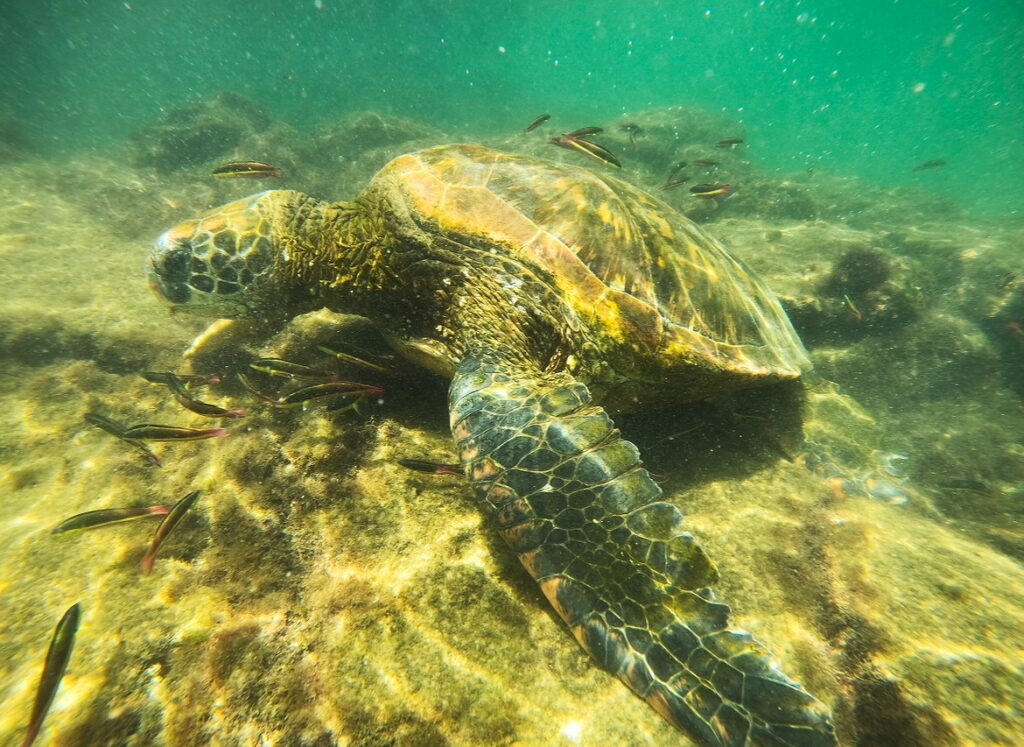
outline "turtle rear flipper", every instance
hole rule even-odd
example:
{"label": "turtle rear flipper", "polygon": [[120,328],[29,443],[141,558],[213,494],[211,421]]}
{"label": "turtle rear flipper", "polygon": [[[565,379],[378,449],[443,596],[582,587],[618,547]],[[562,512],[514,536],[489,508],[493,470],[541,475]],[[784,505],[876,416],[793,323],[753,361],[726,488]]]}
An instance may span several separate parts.
{"label": "turtle rear flipper", "polygon": [[617,675],[669,721],[702,744],[772,744],[827,745],[836,743],[826,708],[772,665],[768,653],[747,634],[727,629],[729,607],[710,600],[705,588],[715,580],[716,570],[690,535],[682,531],[682,513],[662,498],[662,492],[641,465],[637,449],[621,437],[604,410],[592,404],[586,387],[564,374],[545,374],[493,358],[469,357],[459,365],[450,390],[451,423],[460,456],[483,509],[579,641],[601,667]]}

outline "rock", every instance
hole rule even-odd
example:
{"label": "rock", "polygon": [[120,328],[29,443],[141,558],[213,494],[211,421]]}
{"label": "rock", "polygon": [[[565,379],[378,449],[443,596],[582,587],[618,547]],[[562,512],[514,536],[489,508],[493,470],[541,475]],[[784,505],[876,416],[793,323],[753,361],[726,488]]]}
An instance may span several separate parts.
{"label": "rock", "polygon": [[179,170],[205,164],[215,159],[224,158],[236,148],[246,136],[267,129],[272,121],[269,115],[256,103],[234,93],[221,93],[209,101],[179,106],[166,112],[161,122],[138,133],[133,140],[133,164],[137,167],[151,167],[161,174],[170,174]]}

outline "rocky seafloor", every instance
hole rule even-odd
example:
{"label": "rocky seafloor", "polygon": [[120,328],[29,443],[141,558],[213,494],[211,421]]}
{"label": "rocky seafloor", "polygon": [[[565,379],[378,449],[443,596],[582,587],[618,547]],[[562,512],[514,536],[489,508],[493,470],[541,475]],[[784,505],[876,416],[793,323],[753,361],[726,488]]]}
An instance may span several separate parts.
{"label": "rocky seafloor", "polygon": [[[175,110],[118,152],[57,161],[7,147],[0,193],[0,494],[4,511],[0,526],[0,744],[14,743],[24,734],[49,636],[64,609],[80,601],[83,615],[75,651],[39,742],[57,745],[677,744],[684,739],[618,681],[590,663],[500,539],[485,527],[461,478],[413,473],[395,462],[403,457],[454,461],[445,412],[445,382],[394,361],[380,378],[385,397],[353,411],[277,409],[249,395],[232,377],[259,355],[327,365],[318,343],[375,345],[359,321],[317,312],[270,336],[237,326],[219,332],[186,361],[182,354],[207,323],[169,313],[146,288],[142,261],[155,234],[201,210],[267,186],[208,178],[212,166],[237,157],[269,161],[286,171],[280,186],[347,200],[393,155],[452,139],[424,126],[370,112],[299,134],[250,101],[227,95]],[[751,392],[711,403],[618,419],[721,572],[716,594],[733,607],[733,622],[766,643],[786,672],[834,709],[838,737],[847,745],[1013,744],[1024,731],[1019,695],[1024,689],[1024,331],[1024,226],[974,218],[920,190],[889,191],[823,172],[782,179],[751,166],[743,149],[715,150],[710,144],[742,133],[734,123],[695,110],[673,109],[632,115],[643,130],[635,145],[610,121],[602,140],[625,163],[621,175],[656,192],[725,242],[781,295],[816,364],[808,388],[802,444],[776,409],[779,393]],[[248,408],[224,439],[157,446],[162,469],[83,419],[92,410],[126,421],[208,426],[138,374],[188,368],[225,375],[202,399]],[[202,496],[163,548],[151,576],[138,567],[155,524],[147,520],[63,536],[49,533],[63,517],[101,507],[169,503],[197,488]],[[672,163],[706,156],[722,163],[693,179],[732,183],[735,194],[713,202],[694,201],[685,189],[657,192]],[[580,156],[550,146],[544,132],[479,138],[486,145],[578,163]]]}

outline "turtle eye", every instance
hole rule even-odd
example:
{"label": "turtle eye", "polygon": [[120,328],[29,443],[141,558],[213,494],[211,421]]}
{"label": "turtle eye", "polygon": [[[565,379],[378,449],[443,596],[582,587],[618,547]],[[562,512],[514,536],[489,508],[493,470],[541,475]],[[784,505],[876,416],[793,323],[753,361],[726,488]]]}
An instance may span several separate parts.
{"label": "turtle eye", "polygon": [[165,254],[158,262],[161,275],[169,282],[175,283],[188,281],[192,251],[187,242],[181,242],[174,248]]}
{"label": "turtle eye", "polygon": [[165,234],[157,242],[150,259],[150,279],[152,287],[169,301],[173,303],[185,303],[189,301],[192,293],[189,283],[192,260],[192,248],[188,239],[172,239]]}

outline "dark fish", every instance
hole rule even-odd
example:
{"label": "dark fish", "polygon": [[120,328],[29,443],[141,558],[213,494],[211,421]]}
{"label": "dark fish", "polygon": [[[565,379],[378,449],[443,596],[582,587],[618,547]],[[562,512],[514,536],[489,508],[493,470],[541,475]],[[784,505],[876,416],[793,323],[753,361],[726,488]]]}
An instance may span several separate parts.
{"label": "dark fish", "polygon": [[349,354],[326,345],[318,345],[320,351],[333,356],[344,362],[378,372],[383,374],[392,373],[386,367],[376,364],[359,357]]}
{"label": "dark fish", "polygon": [[938,484],[939,487],[948,489],[961,490],[977,493],[983,495],[991,495],[995,492],[993,488],[983,482],[969,479],[957,479],[944,482]]}
{"label": "dark fish", "polygon": [[247,178],[251,179],[270,178],[282,178],[282,171],[277,167],[264,163],[252,161],[240,161],[223,164],[214,169],[212,173],[215,178]]}
{"label": "dark fish", "polygon": [[351,382],[337,381],[328,381],[303,387],[280,397],[272,397],[260,391],[246,376],[239,374],[240,379],[247,390],[262,400],[274,406],[285,408],[305,405],[316,400],[334,397],[347,396],[360,398],[366,395],[379,396],[383,394],[383,390],[374,386]]}
{"label": "dark fish", "polygon": [[151,450],[144,444],[138,441],[125,440],[126,442],[132,445],[148,461],[158,467],[162,467],[162,461],[160,457]]}
{"label": "dark fish", "polygon": [[548,114],[544,114],[539,116],[535,119],[525,128],[524,132],[528,134],[546,122],[552,117]]}
{"label": "dark fish", "polygon": [[252,369],[269,375],[296,380],[322,381],[329,380],[336,375],[329,372],[321,371],[305,365],[274,358],[262,358],[248,365]]}
{"label": "dark fish", "polygon": [[666,177],[666,182],[671,181],[674,176],[680,171],[688,165],[686,161],[680,161],[673,165],[670,169]]}
{"label": "dark fish", "polygon": [[1005,291],[1013,285],[1014,285],[1018,278],[1017,274],[1009,271],[1000,277],[995,284],[995,289],[1001,292]]}
{"label": "dark fish", "polygon": [[741,138],[733,137],[727,137],[729,138],[724,138],[716,143],[714,147],[723,148],[732,148],[739,144],[741,144],[745,141]]}
{"label": "dark fish", "polygon": [[913,167],[912,171],[916,172],[939,169],[947,165],[946,159],[933,159],[921,163]]}
{"label": "dark fish", "polygon": [[301,388],[275,400],[275,404],[280,407],[292,407],[305,404],[319,399],[337,396],[361,396],[365,395],[378,396],[383,395],[383,390],[373,386],[350,382],[335,381],[316,384]]}
{"label": "dark fish", "polygon": [[207,403],[184,395],[177,394],[175,398],[177,402],[187,409],[193,412],[207,417],[216,418],[240,418],[245,417],[246,411],[240,408],[232,409],[227,409],[211,403]]}
{"label": "dark fish", "polygon": [[696,166],[700,166],[710,168],[716,167],[721,164],[719,161],[711,159],[698,159],[691,162]]}
{"label": "dark fish", "polygon": [[637,146],[637,136],[643,132],[640,126],[634,123],[625,123],[620,125],[620,130],[628,133],[630,141],[634,148]]}
{"label": "dark fish", "polygon": [[67,532],[94,528],[150,516],[164,516],[169,512],[170,507],[161,505],[146,507],[138,507],[116,508],[97,510],[81,513],[64,520],[52,530],[51,534],[59,534]]}
{"label": "dark fish", "polygon": [[255,386],[250,378],[240,372],[237,376],[247,391],[256,396],[260,399],[272,405],[278,405],[278,399],[262,392]]}
{"label": "dark fish", "polygon": [[848,294],[843,294],[843,301],[845,306],[846,306],[857,321],[863,321],[864,317],[861,311],[856,306]]}
{"label": "dark fish", "polygon": [[85,414],[85,420],[131,445],[134,448],[141,452],[144,457],[153,464],[159,467],[163,465],[159,457],[143,444],[138,441],[126,437],[127,427],[107,417],[93,412]]}
{"label": "dark fish", "polygon": [[689,177],[684,175],[675,179],[667,181],[661,188],[662,190],[667,191],[674,189],[689,181]]}
{"label": "dark fish", "polygon": [[63,677],[72,654],[74,643],[80,620],[80,604],[76,603],[67,610],[58,623],[54,631],[46,657],[30,719],[28,731],[22,743],[22,747],[29,747],[37,737]]}
{"label": "dark fish", "polygon": [[119,438],[124,438],[124,433],[127,427],[107,417],[94,412],[89,412],[84,416],[86,421]]}
{"label": "dark fish", "polygon": [[140,424],[127,428],[122,437],[129,440],[146,441],[183,441],[225,437],[229,434],[224,428],[197,429],[155,424]]}
{"label": "dark fish", "polygon": [[124,440],[138,451],[148,461],[158,467],[162,467],[162,459],[144,444],[138,441],[134,441],[126,439]]}
{"label": "dark fish", "polygon": [[176,503],[164,517],[157,529],[146,552],[141,561],[141,567],[144,574],[148,575],[152,570],[158,550],[168,535],[195,503],[201,493],[197,490],[190,493]]}
{"label": "dark fish", "polygon": [[621,162],[609,151],[600,145],[581,139],[577,138],[576,142],[585,153],[596,160],[621,169]]}
{"label": "dark fish", "polygon": [[689,188],[694,197],[706,199],[711,198],[729,193],[731,187],[727,184],[699,184]]}
{"label": "dark fish", "polygon": [[188,388],[193,388],[201,386],[221,383],[221,376],[217,374],[196,375],[192,374],[180,374],[172,372],[142,372],[142,377],[151,383],[167,385],[170,379],[174,378],[180,381]]}
{"label": "dark fish", "polygon": [[445,475],[463,475],[464,473],[460,464],[448,464],[412,459],[399,459],[398,464],[409,469],[430,474]]}
{"label": "dark fish", "polygon": [[213,404],[201,401],[191,396],[183,381],[172,373],[166,383],[174,395],[177,402],[188,410],[207,417],[230,418],[239,418],[245,416],[245,411],[240,409],[229,410]]}
{"label": "dark fish", "polygon": [[596,161],[616,167],[621,167],[621,164],[615,156],[601,146],[591,142],[567,135],[556,138],[552,138],[550,142],[561,147],[577,151]]}
{"label": "dark fish", "polygon": [[599,134],[603,132],[603,128],[594,126],[588,126],[576,130],[572,132],[563,134],[564,137],[575,138],[583,138]]}

